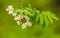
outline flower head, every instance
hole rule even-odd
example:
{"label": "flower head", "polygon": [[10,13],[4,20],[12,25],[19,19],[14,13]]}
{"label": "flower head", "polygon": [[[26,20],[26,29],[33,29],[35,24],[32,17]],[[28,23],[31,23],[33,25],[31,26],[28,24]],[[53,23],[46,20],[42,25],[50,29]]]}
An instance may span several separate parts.
{"label": "flower head", "polygon": [[14,20],[17,20],[15,21],[23,19],[23,16],[19,15],[15,17]]}
{"label": "flower head", "polygon": [[26,22],[26,25],[30,27],[32,26],[32,23],[28,22]]}
{"label": "flower head", "polygon": [[20,25],[20,21],[15,22],[19,25]]}
{"label": "flower head", "polygon": [[29,17],[24,15],[24,18],[28,21],[31,19]]}
{"label": "flower head", "polygon": [[[9,6],[7,6],[9,7],[5,10],[9,12],[7,13],[12,15],[13,17],[14,15],[14,20],[16,21],[17,25],[21,25],[22,29],[25,29],[27,26],[30,27],[32,26],[32,24],[29,20],[31,19],[29,17],[23,14],[23,15],[15,13],[14,10],[13,6],[11,5]],[[27,11],[25,10],[19,10],[20,12],[23,11]],[[26,21],[25,22],[25,20],[26,20]]]}
{"label": "flower head", "polygon": [[15,13],[13,13],[12,16],[16,17],[18,15]]}
{"label": "flower head", "polygon": [[12,5],[8,6],[9,7],[5,10],[8,11],[13,11],[14,9]]}
{"label": "flower head", "polygon": [[25,22],[24,24],[23,22],[22,27],[22,29],[25,29],[27,27]]}
{"label": "flower head", "polygon": [[8,11],[8,14],[13,14],[14,9],[13,6],[9,5],[11,6],[7,6],[9,7],[5,10]]}

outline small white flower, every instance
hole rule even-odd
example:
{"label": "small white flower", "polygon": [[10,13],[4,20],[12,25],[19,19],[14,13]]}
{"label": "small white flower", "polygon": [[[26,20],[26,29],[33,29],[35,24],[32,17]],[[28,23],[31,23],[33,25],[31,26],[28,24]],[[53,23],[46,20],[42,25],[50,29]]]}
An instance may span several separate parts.
{"label": "small white flower", "polygon": [[20,21],[15,22],[19,25],[20,25]]}
{"label": "small white flower", "polygon": [[13,11],[15,9],[13,8],[9,8],[9,11]]}
{"label": "small white flower", "polygon": [[15,13],[14,12],[12,16],[15,16],[15,18],[17,14]]}
{"label": "small white flower", "polygon": [[15,17],[14,20],[21,20],[22,18],[23,17],[19,15]]}
{"label": "small white flower", "polygon": [[14,10],[13,6],[9,5],[11,6],[7,6],[9,7],[5,10],[8,11],[13,11]]}
{"label": "small white flower", "polygon": [[32,25],[32,23],[28,22],[26,22],[27,26],[31,27]]}
{"label": "small white flower", "polygon": [[24,23],[22,25],[22,29],[24,29],[28,26],[31,27],[33,25],[29,22]]}
{"label": "small white flower", "polygon": [[13,10],[14,10],[14,9],[12,5],[10,5],[9,7],[8,5],[8,9]]}
{"label": "small white flower", "polygon": [[9,11],[8,14],[13,14],[13,11]]}
{"label": "small white flower", "polygon": [[31,19],[29,17],[24,15],[24,18],[28,21]]}
{"label": "small white flower", "polygon": [[13,19],[15,20],[18,21],[16,20],[21,20],[20,17],[17,16]]}
{"label": "small white flower", "polygon": [[23,15],[20,15],[20,18],[23,19],[24,18]]}
{"label": "small white flower", "polygon": [[25,22],[23,25],[22,23],[22,29],[25,29],[27,27]]}

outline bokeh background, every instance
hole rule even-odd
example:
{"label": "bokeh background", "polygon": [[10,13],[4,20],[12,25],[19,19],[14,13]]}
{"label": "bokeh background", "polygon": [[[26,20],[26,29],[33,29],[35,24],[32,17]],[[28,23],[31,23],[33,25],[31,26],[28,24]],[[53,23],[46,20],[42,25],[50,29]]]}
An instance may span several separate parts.
{"label": "bokeh background", "polygon": [[[20,7],[18,3],[18,0],[0,0],[0,38],[60,38],[60,21],[55,21],[55,19],[53,25],[49,26],[51,27],[42,28],[38,25],[40,24],[36,24],[31,27],[32,28],[27,28],[23,30],[22,31],[21,26],[18,26],[15,21],[14,21],[12,16],[7,13],[6,10],[7,6],[12,5],[13,5],[15,9]],[[59,19],[60,19],[60,0],[21,0],[21,2],[24,7],[27,6],[28,3],[31,3],[32,7],[37,9],[40,10],[44,10],[48,9],[56,14]]]}

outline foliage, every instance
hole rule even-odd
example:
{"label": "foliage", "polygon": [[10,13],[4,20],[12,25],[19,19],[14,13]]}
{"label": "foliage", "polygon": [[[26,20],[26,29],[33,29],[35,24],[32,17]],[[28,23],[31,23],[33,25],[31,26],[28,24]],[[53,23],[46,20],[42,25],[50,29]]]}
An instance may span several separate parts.
{"label": "foliage", "polygon": [[43,26],[43,25],[48,26],[51,24],[53,24],[53,20],[57,20],[58,21],[59,20],[54,13],[50,12],[49,10],[45,11],[42,10],[42,11],[35,9],[37,8],[32,8],[30,4],[28,4],[28,7],[25,7],[21,9],[18,9],[14,10],[14,12],[21,15],[25,15],[29,17],[30,17],[30,22],[32,23],[36,23],[37,24],[38,23]]}

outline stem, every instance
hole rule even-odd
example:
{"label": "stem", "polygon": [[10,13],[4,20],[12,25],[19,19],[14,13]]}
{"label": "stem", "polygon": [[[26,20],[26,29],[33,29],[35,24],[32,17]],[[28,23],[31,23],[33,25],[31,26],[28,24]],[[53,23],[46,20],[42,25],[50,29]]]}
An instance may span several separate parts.
{"label": "stem", "polygon": [[23,9],[23,5],[21,4],[21,0],[18,0],[18,3],[21,9]]}

